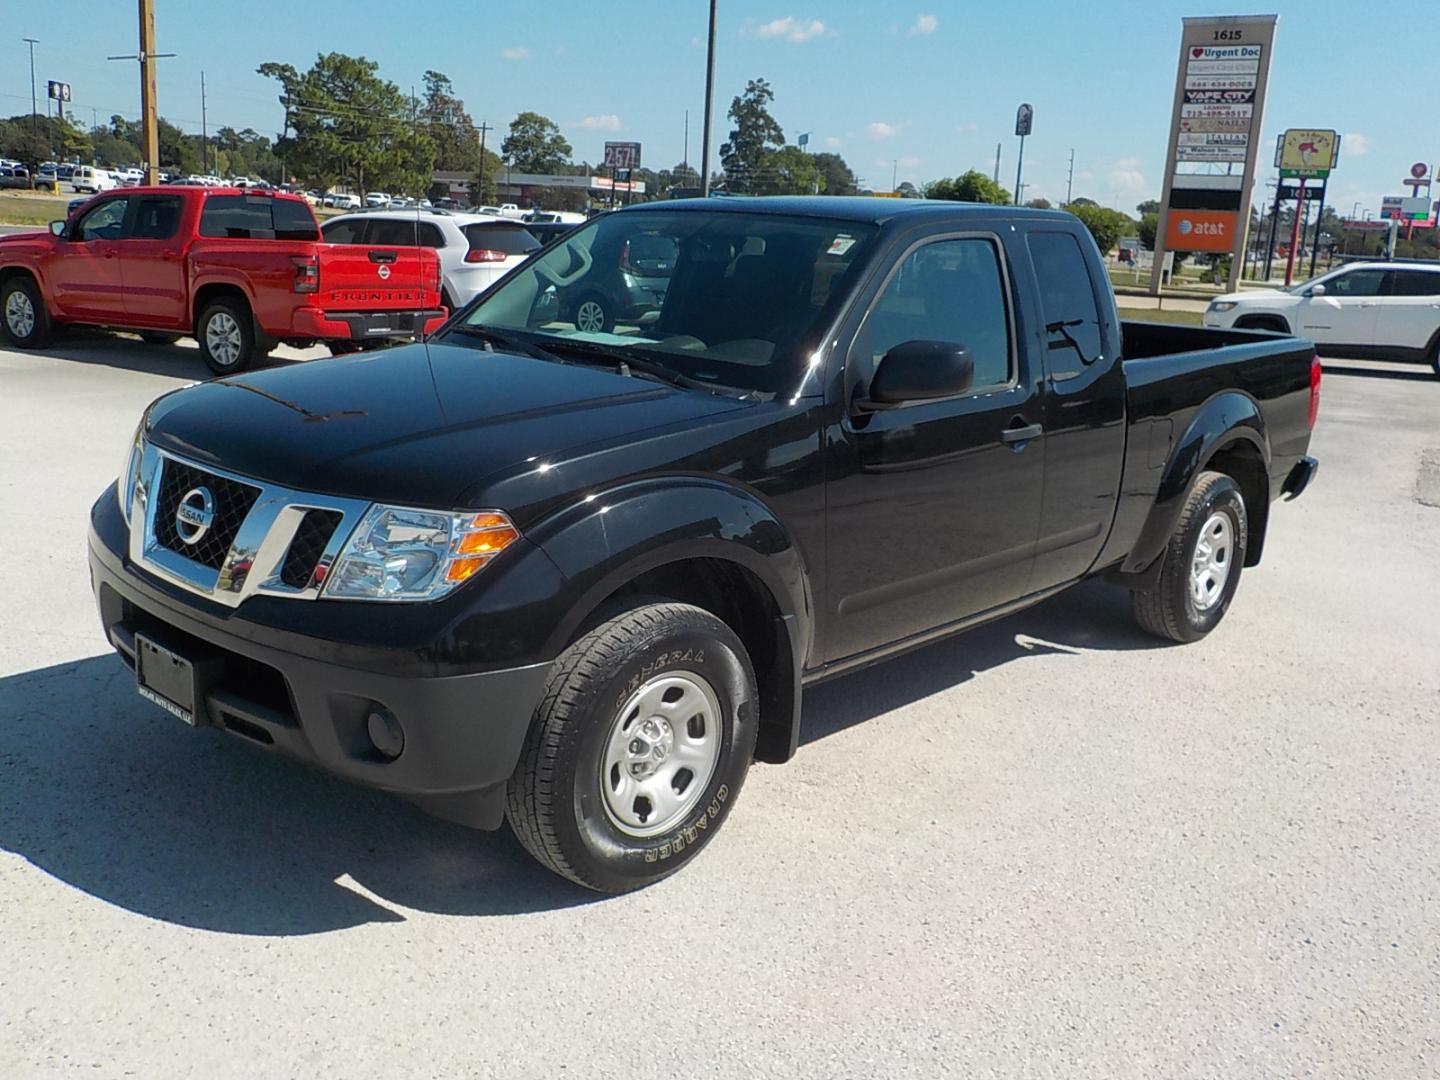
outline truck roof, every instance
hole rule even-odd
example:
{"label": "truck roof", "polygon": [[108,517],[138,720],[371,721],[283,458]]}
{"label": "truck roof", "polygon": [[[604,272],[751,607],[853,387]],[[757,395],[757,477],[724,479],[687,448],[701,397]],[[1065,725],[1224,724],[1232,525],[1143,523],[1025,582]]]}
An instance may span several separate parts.
{"label": "truck roof", "polygon": [[901,218],[986,216],[1023,216],[1029,219],[1074,220],[1072,215],[1059,211],[1001,205],[940,200],[878,198],[870,196],[726,196],[722,197],[654,201],[625,208],[624,212],[650,212],[667,210],[757,213],[845,220],[879,225]]}

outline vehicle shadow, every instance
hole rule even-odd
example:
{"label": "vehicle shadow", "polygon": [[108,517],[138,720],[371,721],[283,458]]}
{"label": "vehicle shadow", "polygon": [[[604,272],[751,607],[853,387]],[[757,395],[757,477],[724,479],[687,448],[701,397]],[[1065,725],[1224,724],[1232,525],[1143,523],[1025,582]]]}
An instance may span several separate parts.
{"label": "vehicle shadow", "polygon": [[[130,670],[107,654],[0,678],[0,848],[92,896],[151,918],[217,932],[273,936],[314,934],[373,922],[403,921],[405,909],[460,916],[501,916],[603,902],[604,898],[557,878],[534,863],[508,831],[480,833],[428,817],[397,798],[359,788],[264,752],[212,729],[193,731],[138,698]],[[986,628],[932,645],[862,674],[846,676],[807,692],[802,738],[809,743],[968,680],[974,674],[1022,657],[1092,648],[1144,648],[1157,644],[1131,627],[1121,591],[1093,582]]]}
{"label": "vehicle shadow", "polygon": [[[197,344],[189,337],[171,345],[148,344],[133,334],[86,328],[74,328],[58,333],[52,343],[34,355],[82,364],[98,365],[195,381],[214,377],[201,358]],[[325,350],[307,350],[303,353],[284,348],[252,364],[252,370],[289,365],[299,359],[329,355]]]}
{"label": "vehicle shadow", "polygon": [[1434,372],[1427,366],[1416,366],[1404,368],[1396,367],[1360,366],[1323,361],[1324,376],[1349,376],[1386,379],[1431,382],[1437,380]]}
{"label": "vehicle shadow", "polygon": [[840,676],[806,689],[800,743],[810,743],[967,682],[979,673],[1022,658],[1099,650],[1128,650],[1162,648],[1165,643],[1141,630],[1131,617],[1128,591],[1100,580],[1092,580],[1067,590],[1036,606],[968,632],[949,637],[864,670]]}

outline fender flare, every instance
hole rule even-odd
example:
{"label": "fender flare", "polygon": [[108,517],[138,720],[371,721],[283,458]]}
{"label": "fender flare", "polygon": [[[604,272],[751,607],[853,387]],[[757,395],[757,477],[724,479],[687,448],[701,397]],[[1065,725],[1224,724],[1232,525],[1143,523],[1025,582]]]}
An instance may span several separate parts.
{"label": "fender flare", "polygon": [[1261,411],[1254,399],[1237,390],[1227,390],[1209,399],[1193,416],[1189,425],[1173,447],[1152,506],[1134,546],[1120,568],[1122,573],[1135,574],[1154,568],[1163,553],[1198,476],[1217,453],[1240,443],[1253,447],[1260,457],[1265,474],[1264,491],[1265,505],[1251,508],[1261,529],[1268,506],[1271,453],[1267,428]]}

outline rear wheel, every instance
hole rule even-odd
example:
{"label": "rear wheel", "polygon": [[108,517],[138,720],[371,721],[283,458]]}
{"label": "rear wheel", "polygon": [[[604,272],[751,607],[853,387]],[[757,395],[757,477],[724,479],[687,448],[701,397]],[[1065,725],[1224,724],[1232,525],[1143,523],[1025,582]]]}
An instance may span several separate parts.
{"label": "rear wheel", "polygon": [[195,337],[199,342],[202,355],[208,367],[219,376],[245,370],[253,360],[256,351],[251,314],[245,304],[232,299],[222,299],[212,303],[203,310],[197,322]]}
{"label": "rear wheel", "polygon": [[1430,362],[1432,370],[1437,377],[1440,377],[1440,336],[1437,336],[1430,353]]}
{"label": "rear wheel", "polygon": [[1157,636],[1182,643],[1196,642],[1215,628],[1223,618],[1237,588],[1246,553],[1248,520],[1243,494],[1233,478],[1220,472],[1202,472],[1185,504],[1164,554],[1160,572],[1149,587],[1133,591],[1133,611],[1140,626]]}
{"label": "rear wheel", "polygon": [[49,343],[51,336],[51,322],[38,287],[30,277],[21,275],[10,278],[0,289],[0,322],[5,338],[18,347],[28,349],[41,348]]}
{"label": "rear wheel", "polygon": [[590,293],[581,297],[576,304],[573,320],[578,331],[590,333],[601,333],[610,331],[614,324],[614,315],[605,298],[598,294]]}
{"label": "rear wheel", "polygon": [[668,876],[694,857],[726,819],[746,775],[756,742],[758,698],[752,666],[743,644],[726,624],[708,612],[690,605],[662,602],[642,605],[608,620],[577,641],[557,661],[508,789],[507,817],[520,842],[547,868],[588,888],[605,892],[625,892]]}

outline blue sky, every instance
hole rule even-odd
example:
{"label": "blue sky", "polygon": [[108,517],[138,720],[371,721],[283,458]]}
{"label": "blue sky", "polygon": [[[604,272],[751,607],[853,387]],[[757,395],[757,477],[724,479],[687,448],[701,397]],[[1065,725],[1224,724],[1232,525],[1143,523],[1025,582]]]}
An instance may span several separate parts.
{"label": "blue sky", "polygon": [[[714,144],[724,139],[728,103],[750,77],[766,77],[777,92],[773,110],[789,139],[809,130],[811,150],[836,149],[876,190],[889,188],[892,173],[916,183],[973,168],[991,172],[997,140],[1003,144],[1001,181],[1010,188],[1015,178],[1014,111],[1022,99],[1035,106],[1035,129],[1025,148],[1026,195],[1063,199],[1069,152],[1076,149],[1074,192],[1126,210],[1159,192],[1182,16],[1274,11],[1280,14],[1263,146],[1283,127],[1332,127],[1345,133],[1341,165],[1332,179],[1331,202],[1347,215],[1356,201],[1374,209],[1383,194],[1398,193],[1411,161],[1440,159],[1440,133],[1433,122],[1439,98],[1428,68],[1402,63],[1404,26],[1425,35],[1423,8],[1407,2],[1230,4],[1029,2],[985,3],[831,0],[720,0]],[[275,59],[304,67],[328,49],[363,54],[379,62],[382,74],[407,90],[430,67],[449,74],[474,117],[501,130],[524,108],[556,119],[582,159],[597,160],[607,137],[640,140],[646,165],[663,168],[682,160],[685,109],[690,109],[690,161],[699,161],[707,5],[705,0],[615,0],[601,4],[554,0],[542,5],[440,5],[462,13],[439,19],[420,5],[350,0],[319,2],[156,0],[159,49],[180,54],[160,66],[160,111],[189,131],[200,129],[200,70],[206,70],[210,126],[250,126],[272,135],[283,120],[275,83],[253,74],[258,63]],[[0,45],[0,116],[29,111],[29,66],[24,37],[36,37],[36,78],[69,80],[78,117],[139,114],[137,65],[103,58],[136,49],[135,0],[7,0]]]}

